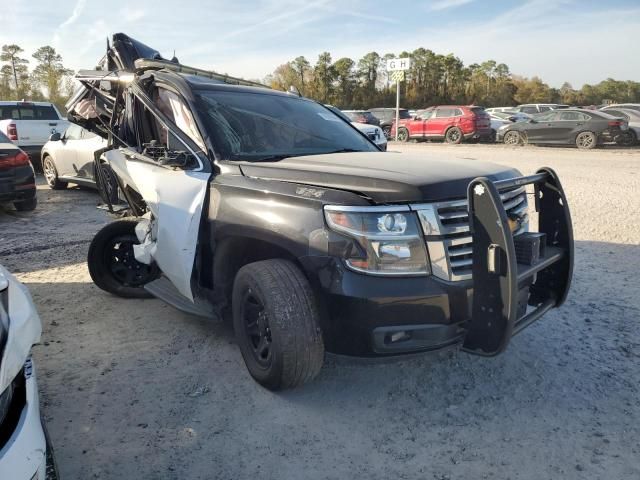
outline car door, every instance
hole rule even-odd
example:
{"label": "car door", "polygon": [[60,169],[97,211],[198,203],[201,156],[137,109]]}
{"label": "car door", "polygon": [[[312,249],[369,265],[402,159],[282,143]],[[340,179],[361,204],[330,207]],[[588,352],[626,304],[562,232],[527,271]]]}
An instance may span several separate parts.
{"label": "car door", "polygon": [[416,116],[414,121],[416,125],[415,126],[415,132],[416,130],[415,136],[421,138],[425,137],[427,134],[427,123],[431,118],[433,114],[433,110],[422,110]]}
{"label": "car door", "polygon": [[82,136],[82,129],[79,125],[72,124],[67,128],[62,137],[55,153],[54,160],[55,166],[59,176],[67,178],[75,177],[76,175],[75,166],[77,158],[77,152]]}
{"label": "car door", "polygon": [[551,134],[553,141],[560,143],[573,143],[576,134],[585,124],[587,115],[580,112],[560,110],[561,111],[557,111],[557,120],[553,122],[554,128]]}
{"label": "car door", "polygon": [[557,116],[556,112],[551,111],[533,116],[532,118],[523,128],[526,133],[528,142],[533,143],[544,143],[553,142],[552,137],[553,139],[554,122]]}
{"label": "car door", "polygon": [[82,129],[82,136],[81,140],[78,144],[75,168],[76,168],[78,177],[84,178],[91,182],[95,182],[95,168],[94,155],[96,151],[106,146],[107,142],[97,135],[87,130]]}
{"label": "car door", "polygon": [[[191,287],[191,279],[197,246],[203,208],[209,182],[211,167],[204,152],[205,147],[187,103],[175,92],[158,88],[156,101],[151,100],[141,88],[134,84],[131,88],[131,106],[133,127],[139,132],[141,146],[110,151],[104,154],[115,173],[133,186],[140,193],[152,214],[154,225],[142,245],[136,249],[136,256],[149,254],[180,293],[193,302],[194,297]],[[186,165],[179,167],[168,165],[157,155],[163,151],[168,155],[180,151],[186,152],[190,159]]]}
{"label": "car door", "polygon": [[444,107],[438,107],[434,112],[430,119],[426,122],[425,129],[425,135],[431,137],[443,137],[445,133],[446,127],[450,124],[453,113],[453,109]]}

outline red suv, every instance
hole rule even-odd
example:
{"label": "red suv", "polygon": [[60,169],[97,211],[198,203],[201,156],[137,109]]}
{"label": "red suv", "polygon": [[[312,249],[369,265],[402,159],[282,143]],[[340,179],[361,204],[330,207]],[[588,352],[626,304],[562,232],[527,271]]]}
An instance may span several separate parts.
{"label": "red suv", "polygon": [[[438,106],[418,111],[417,115],[410,119],[400,119],[400,126],[398,132],[398,140],[405,142],[411,139],[443,139],[448,143],[456,144],[468,139],[490,139],[492,135],[490,116],[482,107],[453,105],[454,106]],[[391,130],[391,136],[395,137],[395,123]]]}

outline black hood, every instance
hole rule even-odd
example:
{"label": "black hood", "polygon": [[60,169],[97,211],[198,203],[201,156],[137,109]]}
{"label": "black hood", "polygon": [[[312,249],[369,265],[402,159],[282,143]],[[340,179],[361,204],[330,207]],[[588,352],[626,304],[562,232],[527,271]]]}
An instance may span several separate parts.
{"label": "black hood", "polygon": [[419,154],[357,152],[294,157],[275,162],[253,163],[244,162],[240,164],[243,174],[251,177],[292,182],[360,193],[370,198],[377,204],[408,202],[429,202],[466,197],[469,182],[475,178],[483,176],[493,180],[498,180],[520,176],[520,172],[515,169],[487,162],[463,159],[438,158],[427,153]]}

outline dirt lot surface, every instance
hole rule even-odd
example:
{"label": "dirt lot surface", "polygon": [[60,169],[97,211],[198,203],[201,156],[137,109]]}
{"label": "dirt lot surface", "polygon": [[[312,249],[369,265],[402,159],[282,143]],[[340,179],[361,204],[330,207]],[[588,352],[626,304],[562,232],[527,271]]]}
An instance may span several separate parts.
{"label": "dirt lot surface", "polygon": [[43,343],[34,349],[44,416],[50,431],[62,479],[387,479],[602,479],[640,478],[640,217],[640,149],[584,152],[573,149],[468,145],[413,144],[390,147],[433,155],[500,162],[531,173],[539,166],[552,166],[561,175],[572,209],[577,249],[574,282],[566,306],[549,314],[513,340],[505,354],[496,358],[483,358],[456,351],[381,362],[329,357],[317,381],[298,390],[275,394],[261,388],[249,377],[228,325],[181,314],[158,300],[122,300],[104,293],[91,283],[84,260],[92,235],[111,218],[96,206],[99,198],[93,191],[74,189],[55,192],[39,186],[40,205],[35,212],[19,214],[10,209],[0,210],[0,261],[30,287],[44,325]]}

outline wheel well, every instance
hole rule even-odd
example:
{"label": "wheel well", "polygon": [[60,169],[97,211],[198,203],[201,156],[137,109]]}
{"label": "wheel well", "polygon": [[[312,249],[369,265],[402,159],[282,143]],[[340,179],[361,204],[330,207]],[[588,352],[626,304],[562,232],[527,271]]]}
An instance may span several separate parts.
{"label": "wheel well", "polygon": [[214,254],[213,267],[211,273],[215,295],[215,302],[225,304],[230,301],[234,280],[237,273],[243,266],[258,261],[279,258],[291,261],[299,267],[304,275],[304,271],[297,258],[284,248],[268,241],[253,238],[241,237],[229,237],[216,245]]}

